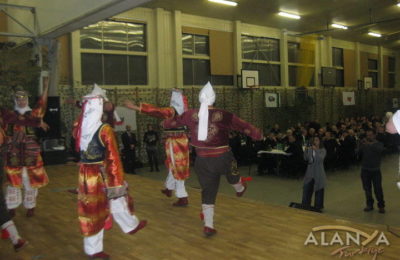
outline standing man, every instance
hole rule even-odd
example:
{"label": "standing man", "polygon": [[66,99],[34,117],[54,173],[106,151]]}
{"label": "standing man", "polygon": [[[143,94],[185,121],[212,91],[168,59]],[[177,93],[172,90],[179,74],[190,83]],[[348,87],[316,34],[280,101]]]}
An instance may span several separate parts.
{"label": "standing man", "polygon": [[44,90],[36,108],[32,110],[29,106],[28,92],[24,91],[16,91],[14,99],[15,103],[14,110],[3,110],[3,127],[6,136],[5,141],[6,148],[5,165],[4,169],[7,177],[6,203],[11,217],[15,216],[15,210],[22,202],[21,188],[24,187],[24,206],[27,210],[26,215],[28,217],[34,216],[34,210],[36,206],[36,198],[38,194],[38,189],[47,185],[49,181],[43,165],[43,161],[40,152],[40,146],[35,135],[35,128],[43,128],[46,132],[48,125],[43,122],[47,104],[48,84],[48,78],[43,78]]}
{"label": "standing man", "polygon": [[151,170],[149,171],[153,172],[154,168],[159,173],[157,150],[157,145],[159,141],[159,138],[157,132],[153,130],[153,127],[150,123],[147,127],[147,130],[144,135],[144,139],[143,140],[146,145],[146,151],[148,156],[148,160],[150,165]]}
{"label": "standing man", "polygon": [[244,179],[240,177],[235,160],[229,146],[229,132],[233,130],[246,134],[256,140],[261,140],[263,136],[261,130],[242,120],[232,113],[212,107],[215,101],[215,93],[210,83],[208,83],[201,91],[199,95],[199,100],[201,104],[200,109],[191,109],[176,117],[168,119],[163,122],[163,127],[168,128],[187,126],[190,131],[191,145],[195,147],[197,155],[195,163],[195,170],[199,180],[202,190],[202,212],[205,224],[203,230],[204,235],[208,237],[217,234],[213,224],[214,212],[214,207],[219,186],[220,176],[225,174],[228,182],[235,188],[237,197],[241,197],[244,193],[247,187]]}
{"label": "standing man", "polygon": [[104,90],[95,87],[92,93],[84,97],[82,112],[78,124],[75,125],[74,134],[76,141],[77,148],[80,152],[81,161],[79,172],[78,205],[78,212],[81,232],[84,237],[84,250],[90,259],[110,259],[109,255],[103,252],[103,236],[106,220],[111,215],[118,224],[124,233],[133,234],[146,226],[147,222],[146,220],[139,221],[137,217],[133,215],[128,206],[128,199],[127,184],[124,180],[124,173],[121,161],[119,156],[118,147],[113,129],[110,125],[102,123],[103,105]]}
{"label": "standing man", "polygon": [[[188,194],[185,187],[185,180],[190,176],[189,165],[189,141],[184,127],[171,127],[164,130],[165,146],[166,159],[165,164],[168,170],[168,174],[165,183],[165,189],[160,191],[168,197],[171,197],[174,190],[178,200],[171,205],[178,207],[184,207],[188,205]],[[173,88],[170,103],[170,107],[165,107],[161,108],[147,103],[141,103],[139,107],[135,105],[129,100],[125,102],[125,106],[129,108],[154,117],[166,119],[175,117],[184,113],[187,109],[187,99],[180,90],[174,89]]]}
{"label": "standing man", "polygon": [[376,135],[375,130],[369,128],[366,132],[366,138],[362,140],[360,148],[360,154],[362,158],[361,165],[361,176],[363,187],[366,197],[366,208],[364,208],[365,213],[373,210],[374,200],[372,196],[372,185],[373,185],[375,196],[378,202],[379,213],[385,213],[385,204],[382,186],[382,177],[380,169],[381,157],[384,148],[383,144],[376,140]]}
{"label": "standing man", "polygon": [[136,135],[131,131],[131,127],[130,125],[126,125],[126,130],[122,135],[121,137],[124,148],[124,164],[126,168],[127,173],[135,174],[135,168],[136,152],[136,148],[137,142]]}

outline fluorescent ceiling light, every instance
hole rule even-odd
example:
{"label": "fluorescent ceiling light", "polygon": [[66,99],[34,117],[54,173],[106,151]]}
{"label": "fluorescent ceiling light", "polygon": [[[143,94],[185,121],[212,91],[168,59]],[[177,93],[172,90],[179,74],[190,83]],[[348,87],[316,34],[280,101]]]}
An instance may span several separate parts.
{"label": "fluorescent ceiling light", "polygon": [[279,12],[278,15],[289,18],[296,19],[300,19],[301,17],[299,15],[287,13],[285,12]]}
{"label": "fluorescent ceiling light", "polygon": [[230,1],[226,0],[209,0],[207,1],[212,2],[226,5],[233,6],[237,6],[237,2]]}
{"label": "fluorescent ceiling light", "polygon": [[382,35],[377,33],[369,32],[368,35],[375,37],[381,37]]}
{"label": "fluorescent ceiling light", "polygon": [[342,25],[333,23],[331,26],[335,28],[347,30],[349,28],[346,26]]}
{"label": "fluorescent ceiling light", "polygon": [[396,5],[399,7],[400,7],[400,2]]}

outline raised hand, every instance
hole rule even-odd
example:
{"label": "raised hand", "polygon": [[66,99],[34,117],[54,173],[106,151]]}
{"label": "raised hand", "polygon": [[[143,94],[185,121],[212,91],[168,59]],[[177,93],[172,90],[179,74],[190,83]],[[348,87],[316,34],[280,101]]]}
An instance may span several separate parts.
{"label": "raised hand", "polygon": [[136,106],[138,105],[135,105],[133,101],[129,100],[125,100],[124,103],[125,107],[130,108],[128,109],[132,109],[138,111],[140,110],[140,107]]}

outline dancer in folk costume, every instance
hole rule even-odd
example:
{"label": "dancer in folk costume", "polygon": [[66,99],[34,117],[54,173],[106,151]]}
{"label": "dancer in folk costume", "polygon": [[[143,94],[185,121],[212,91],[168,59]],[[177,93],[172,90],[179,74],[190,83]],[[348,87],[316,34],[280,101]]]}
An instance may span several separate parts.
{"label": "dancer in folk costume", "polygon": [[48,84],[48,77],[43,79],[44,89],[43,94],[40,98],[37,107],[32,110],[29,106],[28,92],[24,91],[16,91],[14,100],[15,102],[14,110],[2,110],[3,127],[6,136],[5,140],[6,152],[4,169],[7,177],[6,203],[11,217],[15,215],[15,210],[22,202],[22,197],[21,188],[24,187],[24,198],[23,202],[24,206],[27,210],[26,217],[33,217],[36,204],[36,198],[38,194],[38,189],[47,185],[49,181],[44,167],[42,158],[40,154],[40,146],[35,135],[35,128],[41,128],[47,131],[48,125],[43,120],[45,113],[47,104]]}
{"label": "dancer in folk costume", "polygon": [[[18,251],[27,244],[27,241],[20,237],[20,236],[14,223],[11,219],[11,217],[8,212],[5,201],[3,195],[2,185],[3,175],[3,157],[0,153],[0,223],[2,234],[2,239],[10,239],[14,247],[14,251]],[[1,151],[5,136],[3,131],[0,127],[0,151]]]}
{"label": "dancer in folk costume", "polygon": [[[168,175],[165,182],[165,188],[161,192],[168,197],[172,197],[172,191],[175,191],[175,194],[178,199],[172,206],[188,206],[188,194],[185,187],[185,180],[190,176],[189,165],[189,143],[185,127],[169,127],[164,130],[166,160],[165,164],[168,170]],[[187,110],[187,99],[180,90],[173,89],[171,98],[170,107],[166,107],[160,108],[147,103],[141,103],[140,106],[136,106],[132,101],[125,101],[126,107],[154,117],[166,119],[173,118],[182,114]]]}
{"label": "dancer in folk costume", "polygon": [[74,130],[74,135],[76,139],[76,147],[80,152],[79,186],[78,195],[78,212],[81,232],[84,237],[84,251],[92,259],[109,259],[109,255],[103,252],[103,235],[106,221],[111,215],[121,228],[124,233],[133,234],[146,226],[147,222],[146,220],[139,221],[137,217],[132,214],[133,207],[129,208],[129,197],[127,189],[127,184],[124,180],[124,173],[122,164],[120,158],[116,138],[113,130],[110,125],[102,123],[101,119],[103,114],[103,103],[105,95],[105,91],[96,86],[91,94],[84,97],[81,116]]}
{"label": "dancer in folk costume", "polygon": [[201,104],[200,109],[191,109],[176,117],[168,119],[163,122],[163,127],[168,128],[187,126],[190,132],[191,145],[195,147],[196,151],[195,170],[199,180],[202,190],[202,211],[205,225],[203,231],[205,236],[211,236],[217,233],[213,224],[214,208],[221,175],[226,175],[227,180],[234,188],[238,197],[243,195],[247,187],[245,182],[246,178],[240,177],[235,160],[229,146],[229,131],[238,131],[251,137],[256,140],[261,140],[263,135],[261,130],[246,122],[229,112],[212,107],[215,101],[215,93],[210,83],[209,83],[200,91],[199,100]]}

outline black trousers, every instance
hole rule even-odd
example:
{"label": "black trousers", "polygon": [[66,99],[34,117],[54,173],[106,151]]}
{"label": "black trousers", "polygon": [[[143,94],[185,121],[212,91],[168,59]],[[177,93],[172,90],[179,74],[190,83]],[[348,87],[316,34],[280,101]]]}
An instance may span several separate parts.
{"label": "black trousers", "polygon": [[148,156],[148,159],[151,170],[153,170],[155,168],[156,170],[160,169],[158,168],[158,164],[157,147],[155,146],[149,146],[145,148]]}
{"label": "black trousers", "polygon": [[9,216],[7,207],[5,201],[2,188],[3,184],[2,180],[3,178],[4,173],[3,170],[3,162],[1,156],[0,157],[0,226],[7,222],[11,220],[10,216]]}
{"label": "black trousers", "polygon": [[[303,192],[302,205],[305,207],[311,207],[311,204],[312,196],[314,192],[314,184],[315,182],[313,178],[311,181],[303,185]],[[324,208],[324,189],[320,189],[316,191],[315,192],[314,207],[320,210],[320,209]]]}
{"label": "black trousers", "polygon": [[361,174],[362,183],[366,198],[366,203],[367,207],[373,207],[374,203],[374,200],[372,194],[372,186],[373,186],[376,199],[377,199],[379,208],[384,208],[385,206],[383,191],[382,186],[382,176],[380,170],[368,170],[362,169]]}
{"label": "black trousers", "polygon": [[225,175],[227,180],[229,184],[237,184],[240,180],[240,176],[237,168],[237,164],[235,160],[231,151],[229,151],[217,157],[203,157],[197,156],[195,163],[195,171],[198,177],[199,182],[202,189],[202,204],[215,204],[216,198],[218,191],[220,180],[220,175]]}
{"label": "black trousers", "polygon": [[135,173],[135,166],[136,154],[135,149],[125,149],[123,150],[124,158],[124,162],[123,162],[125,170],[128,173]]}

